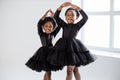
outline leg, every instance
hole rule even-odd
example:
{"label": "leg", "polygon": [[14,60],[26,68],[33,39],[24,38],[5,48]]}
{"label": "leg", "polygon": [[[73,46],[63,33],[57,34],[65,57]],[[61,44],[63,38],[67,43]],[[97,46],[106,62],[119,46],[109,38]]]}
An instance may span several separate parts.
{"label": "leg", "polygon": [[43,80],[47,80],[47,75],[45,71],[44,78]]}
{"label": "leg", "polygon": [[67,66],[67,73],[66,80],[72,80],[72,73],[75,67],[76,66]]}
{"label": "leg", "polygon": [[48,75],[49,79],[47,80],[51,80],[51,71],[49,71]]}
{"label": "leg", "polygon": [[44,80],[51,80],[51,71],[47,71],[44,76]]}
{"label": "leg", "polygon": [[78,67],[75,67],[73,72],[74,72],[75,79],[77,80],[81,80],[81,79]]}

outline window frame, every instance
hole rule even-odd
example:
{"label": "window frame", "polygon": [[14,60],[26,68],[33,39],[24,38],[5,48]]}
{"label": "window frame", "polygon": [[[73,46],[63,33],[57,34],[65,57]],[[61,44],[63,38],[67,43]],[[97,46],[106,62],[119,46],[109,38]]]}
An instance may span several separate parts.
{"label": "window frame", "polygon": [[[120,52],[120,48],[115,48],[114,45],[114,38],[115,34],[114,36],[115,30],[114,20],[115,22],[114,17],[114,16],[119,15],[120,15],[120,11],[115,11],[114,8],[114,0],[110,0],[110,11],[101,11],[97,12],[99,11],[89,12],[86,11],[86,13],[89,15],[87,16],[92,15],[99,15],[97,16],[102,15],[106,15],[110,16],[110,31],[109,35],[110,33],[109,38],[109,48],[98,47],[90,45],[88,45],[86,46],[92,49],[105,51],[118,52],[119,53]],[[85,37],[84,33],[85,35],[84,27],[81,32],[81,36],[80,34],[81,37],[81,41],[84,42],[85,42]],[[80,6],[83,10],[84,8],[84,3],[85,5],[84,0],[81,0],[81,2]]]}

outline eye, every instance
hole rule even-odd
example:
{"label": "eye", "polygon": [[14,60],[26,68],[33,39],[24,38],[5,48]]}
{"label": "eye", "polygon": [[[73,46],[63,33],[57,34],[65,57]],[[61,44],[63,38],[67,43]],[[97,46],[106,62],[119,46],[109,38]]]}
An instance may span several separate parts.
{"label": "eye", "polygon": [[67,16],[70,17],[68,16],[74,17],[73,13],[72,15],[65,15]]}
{"label": "eye", "polygon": [[65,15],[68,16],[70,15]]}

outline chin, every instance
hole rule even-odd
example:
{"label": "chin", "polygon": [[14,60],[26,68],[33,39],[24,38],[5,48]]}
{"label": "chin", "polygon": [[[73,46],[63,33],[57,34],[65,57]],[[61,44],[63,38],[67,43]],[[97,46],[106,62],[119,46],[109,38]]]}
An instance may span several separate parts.
{"label": "chin", "polygon": [[72,24],[74,22],[68,22],[68,24]]}
{"label": "chin", "polygon": [[68,21],[68,24],[75,23],[72,21]]}
{"label": "chin", "polygon": [[52,32],[46,32],[46,34],[50,34]]}

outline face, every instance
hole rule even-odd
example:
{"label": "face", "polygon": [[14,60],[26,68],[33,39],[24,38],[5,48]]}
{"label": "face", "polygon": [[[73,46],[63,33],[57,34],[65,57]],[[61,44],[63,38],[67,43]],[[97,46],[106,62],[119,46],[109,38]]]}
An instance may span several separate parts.
{"label": "face", "polygon": [[45,23],[43,27],[44,30],[46,34],[50,34],[53,30],[53,26],[51,22],[49,21]]}
{"label": "face", "polygon": [[75,11],[71,10],[69,10],[66,14],[66,16],[65,17],[68,24],[70,23],[74,23],[74,22],[76,18],[75,19],[76,14],[75,16]]}

